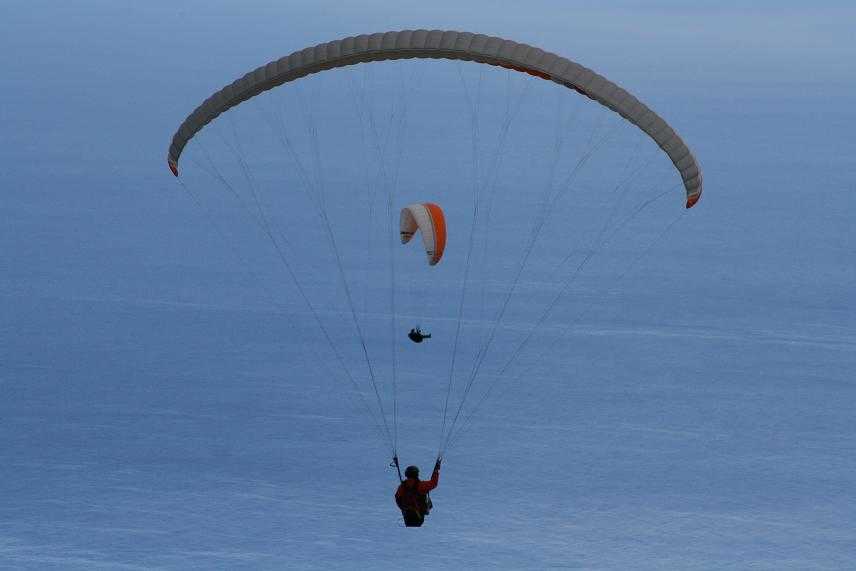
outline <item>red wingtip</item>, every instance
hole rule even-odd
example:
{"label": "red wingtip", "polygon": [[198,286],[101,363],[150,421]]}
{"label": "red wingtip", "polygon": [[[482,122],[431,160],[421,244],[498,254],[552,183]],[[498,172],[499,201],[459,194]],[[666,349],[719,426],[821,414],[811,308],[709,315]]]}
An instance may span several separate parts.
{"label": "red wingtip", "polygon": [[179,176],[178,167],[177,163],[173,160],[172,159],[168,159],[168,165],[172,173],[177,177]]}
{"label": "red wingtip", "polygon": [[701,196],[701,193],[689,196],[687,200],[686,207],[688,209],[692,208],[699,200]]}

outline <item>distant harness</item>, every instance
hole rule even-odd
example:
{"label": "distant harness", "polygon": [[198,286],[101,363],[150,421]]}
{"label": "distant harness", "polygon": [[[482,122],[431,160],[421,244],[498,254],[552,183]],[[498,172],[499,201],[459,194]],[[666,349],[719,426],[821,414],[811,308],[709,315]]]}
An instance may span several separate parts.
{"label": "distant harness", "polygon": [[424,339],[430,339],[432,334],[423,334],[419,328],[412,328],[408,334],[408,336],[413,342],[418,343],[422,343]]}

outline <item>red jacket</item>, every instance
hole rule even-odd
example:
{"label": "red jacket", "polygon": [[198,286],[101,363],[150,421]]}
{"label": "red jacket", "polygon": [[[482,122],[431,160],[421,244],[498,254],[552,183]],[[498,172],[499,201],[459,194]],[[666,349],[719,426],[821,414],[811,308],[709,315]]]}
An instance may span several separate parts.
{"label": "red jacket", "polygon": [[431,479],[426,481],[421,481],[417,479],[407,479],[402,482],[396,491],[395,496],[396,502],[400,509],[404,511],[414,511],[421,514],[426,512],[426,499],[427,493],[436,488],[439,482],[439,468],[434,469]]}

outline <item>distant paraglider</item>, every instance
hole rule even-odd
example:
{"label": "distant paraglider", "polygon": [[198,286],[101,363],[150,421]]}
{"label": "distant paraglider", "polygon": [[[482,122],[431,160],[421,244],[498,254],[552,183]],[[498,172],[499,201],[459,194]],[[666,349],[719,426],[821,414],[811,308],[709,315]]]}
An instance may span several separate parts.
{"label": "distant paraglider", "polygon": [[410,330],[408,337],[415,343],[422,343],[426,339],[430,339],[432,334],[424,334],[418,327]]}
{"label": "distant paraglider", "polygon": [[[429,265],[433,266],[438,264],[443,255],[446,242],[446,226],[445,217],[442,210],[437,204],[432,203],[410,204],[401,210],[400,217],[400,235],[402,244],[408,244],[418,229],[421,233]],[[410,330],[407,337],[416,344],[421,343],[426,339],[430,339],[432,335],[424,333],[417,327]]]}

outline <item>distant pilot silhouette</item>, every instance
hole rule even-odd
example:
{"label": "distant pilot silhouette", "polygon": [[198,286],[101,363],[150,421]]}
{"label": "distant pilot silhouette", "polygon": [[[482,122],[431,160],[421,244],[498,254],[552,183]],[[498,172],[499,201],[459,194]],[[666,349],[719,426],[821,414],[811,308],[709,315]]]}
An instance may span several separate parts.
{"label": "distant pilot silhouette", "polygon": [[423,334],[418,327],[410,330],[408,336],[413,342],[418,343],[422,343],[424,339],[430,339],[432,334]]}

